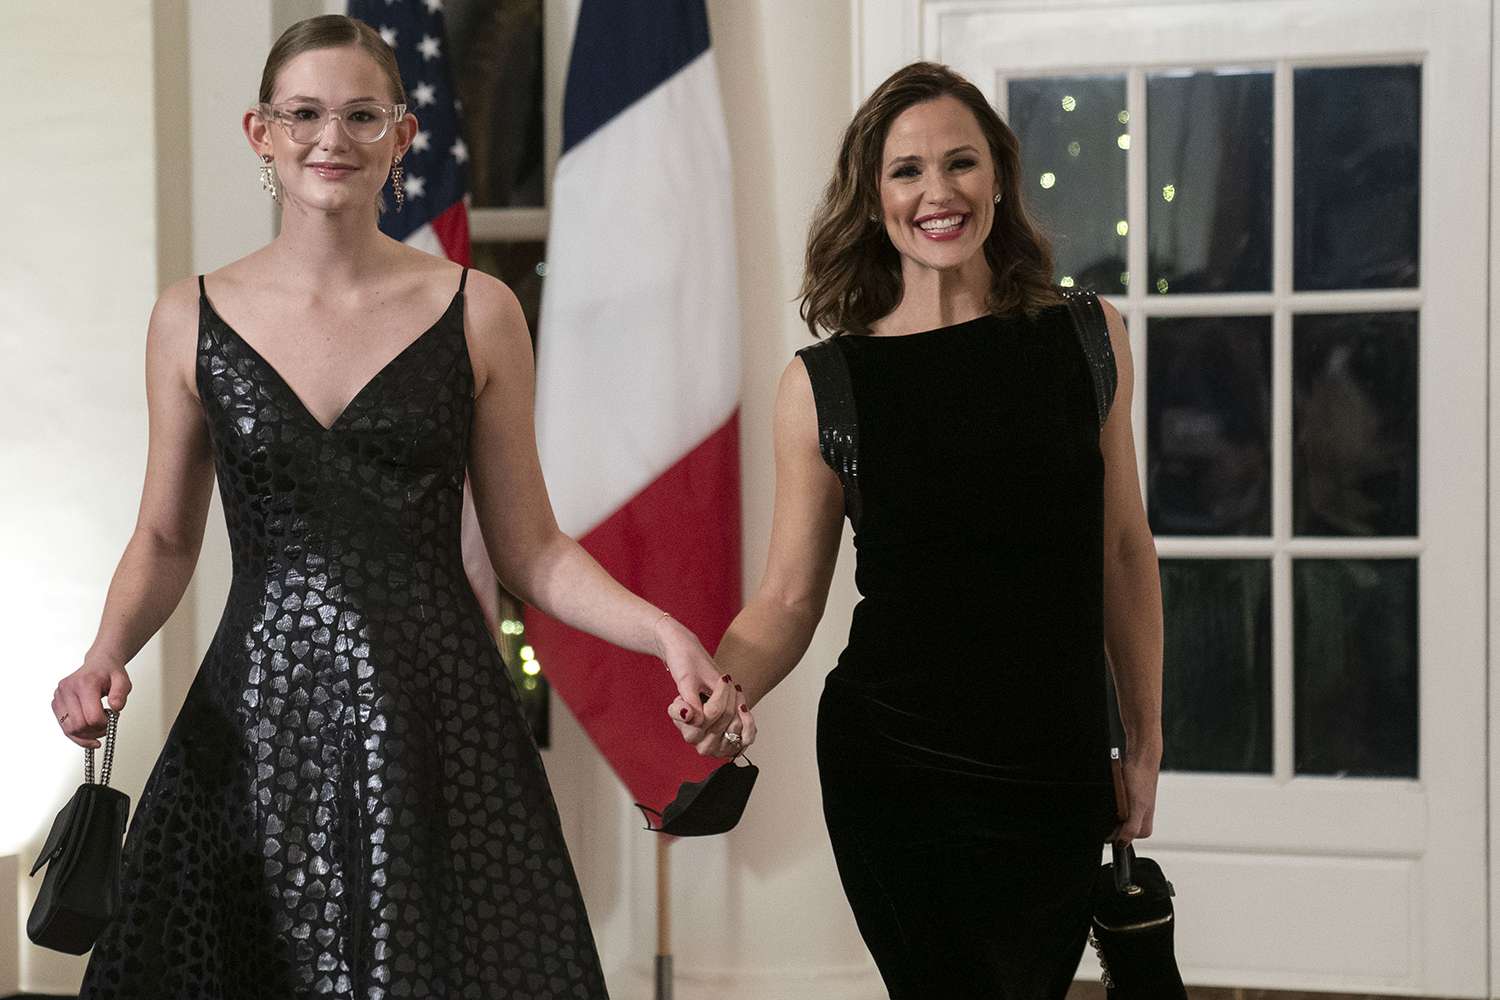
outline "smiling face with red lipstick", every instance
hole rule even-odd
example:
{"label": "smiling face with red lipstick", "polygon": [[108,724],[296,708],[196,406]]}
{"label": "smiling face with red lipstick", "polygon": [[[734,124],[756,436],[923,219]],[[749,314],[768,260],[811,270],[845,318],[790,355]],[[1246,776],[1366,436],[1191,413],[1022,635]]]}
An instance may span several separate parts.
{"label": "smiling face with red lipstick", "polygon": [[995,198],[1002,190],[987,140],[973,114],[957,99],[947,95],[906,108],[892,123],[885,139],[879,188],[882,221],[889,239],[901,256],[903,273],[910,279],[910,268],[946,271],[968,267],[987,268],[982,250],[994,222]]}
{"label": "smiling face with red lipstick", "polygon": [[895,72],[865,100],[845,130],[832,176],[810,225],[799,311],[814,336],[902,332],[913,323],[948,321],[959,313],[1033,314],[1063,301],[1053,282],[1052,254],[1046,237],[1031,219],[1023,200],[1020,142],[979,89],[945,65],[918,61]]}

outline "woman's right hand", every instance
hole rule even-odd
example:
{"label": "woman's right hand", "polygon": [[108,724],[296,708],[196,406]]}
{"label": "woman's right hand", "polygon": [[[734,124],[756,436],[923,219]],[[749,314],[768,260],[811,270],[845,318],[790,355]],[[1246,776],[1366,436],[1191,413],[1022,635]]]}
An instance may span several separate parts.
{"label": "woman's right hand", "polygon": [[97,748],[107,729],[107,719],[102,702],[107,698],[109,708],[118,713],[124,708],[132,684],[123,665],[89,663],[87,659],[82,666],[61,680],[55,690],[51,705],[53,715],[65,735],[76,744],[85,748]]}

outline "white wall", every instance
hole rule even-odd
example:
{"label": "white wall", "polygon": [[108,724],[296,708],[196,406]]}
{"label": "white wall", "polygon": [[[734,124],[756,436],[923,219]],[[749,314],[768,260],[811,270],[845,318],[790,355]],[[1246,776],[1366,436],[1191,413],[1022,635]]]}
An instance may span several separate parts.
{"label": "white wall", "polygon": [[[6,628],[6,696],[0,699],[0,796],[0,855],[21,854],[27,869],[54,814],[81,778],[82,753],[60,736],[49,714],[50,693],[59,678],[76,667],[92,638],[109,576],[132,528],[146,445],[143,359],[144,328],[157,288],[151,4],[146,0],[96,5],[87,18],[70,5],[0,4],[0,89],[10,95],[11,142],[0,166],[6,225],[0,246],[0,427],[8,488],[0,493],[0,545],[8,566],[0,581]],[[116,775],[125,788],[140,788],[161,729],[159,646],[153,642],[133,664],[134,709],[122,728]],[[30,988],[60,990],[75,986],[79,962],[30,949],[22,952],[18,976]]]}

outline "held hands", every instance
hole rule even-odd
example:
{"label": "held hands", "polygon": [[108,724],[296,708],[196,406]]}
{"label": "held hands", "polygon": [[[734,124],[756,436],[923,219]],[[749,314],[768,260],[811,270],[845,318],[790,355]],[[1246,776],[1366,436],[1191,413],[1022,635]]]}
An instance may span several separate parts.
{"label": "held hands", "polygon": [[659,653],[677,685],[679,694],[668,708],[668,714],[687,742],[695,746],[700,755],[732,758],[752,744],[756,735],[756,727],[741,690],[727,674],[722,674],[694,635],[674,619],[664,617],[658,620],[656,632]]}
{"label": "held hands", "polygon": [[1128,752],[1122,768],[1128,804],[1128,816],[1109,837],[1110,841],[1125,844],[1150,837],[1152,833],[1161,755],[1160,749]]}
{"label": "held hands", "polygon": [[101,701],[107,697],[109,707],[116,712],[123,710],[132,685],[123,665],[111,665],[86,662],[61,681],[55,690],[51,705],[52,713],[65,735],[76,744],[85,748],[98,748],[107,727],[107,721]]}

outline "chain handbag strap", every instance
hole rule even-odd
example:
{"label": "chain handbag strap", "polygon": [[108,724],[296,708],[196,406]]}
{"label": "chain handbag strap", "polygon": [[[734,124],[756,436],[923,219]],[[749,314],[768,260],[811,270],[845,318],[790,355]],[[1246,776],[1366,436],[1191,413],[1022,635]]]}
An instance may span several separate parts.
{"label": "chain handbag strap", "polygon": [[[109,786],[112,769],[118,720],[118,713],[106,708],[107,722],[107,730],[105,738],[102,766],[98,783],[103,786]],[[95,784],[95,748],[85,748],[85,779],[88,784]]]}

